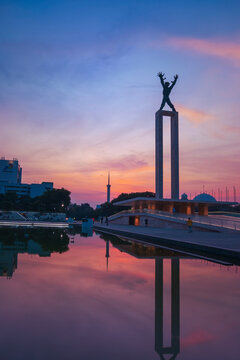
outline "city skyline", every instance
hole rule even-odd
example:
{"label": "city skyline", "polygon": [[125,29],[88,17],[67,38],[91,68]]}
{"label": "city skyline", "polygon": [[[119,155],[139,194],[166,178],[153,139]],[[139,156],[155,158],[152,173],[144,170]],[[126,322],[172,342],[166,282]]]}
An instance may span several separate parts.
{"label": "city skyline", "polygon": [[[175,1],[163,6],[158,2],[132,1],[113,4],[108,1],[83,3],[58,1],[36,3],[21,0],[1,3],[1,59],[0,63],[1,85],[1,142],[0,153],[7,158],[17,157],[24,168],[23,181],[27,183],[50,180],[54,182],[57,188],[62,187],[72,191],[72,202],[89,202],[93,204],[104,202],[106,198],[106,173],[111,170],[112,199],[122,192],[154,191],[154,114],[159,109],[161,100],[161,89],[157,73],[162,70],[170,81],[175,73],[179,73],[179,79],[171,99],[179,113],[180,179],[180,195],[184,192],[194,195],[204,188],[209,192],[221,189],[237,187],[237,198],[239,202],[239,136],[240,132],[239,119],[240,113],[238,96],[239,86],[240,50],[238,23],[239,5],[237,1],[231,2],[231,7],[224,1],[203,1],[199,4],[189,0],[187,8]],[[165,197],[170,197],[170,163],[169,124],[165,121],[164,136],[165,177],[164,181]]]}

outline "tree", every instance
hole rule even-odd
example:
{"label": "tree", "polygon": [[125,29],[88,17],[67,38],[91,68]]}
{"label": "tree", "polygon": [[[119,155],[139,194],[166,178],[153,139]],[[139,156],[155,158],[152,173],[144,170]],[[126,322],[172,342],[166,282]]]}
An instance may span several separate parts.
{"label": "tree", "polygon": [[48,190],[40,196],[33,198],[25,195],[21,196],[17,195],[16,192],[8,192],[5,194],[0,194],[0,210],[7,210],[34,211],[47,212],[66,212],[70,203],[70,191],[63,188],[61,189],[56,189]]}
{"label": "tree", "polygon": [[80,205],[74,204],[70,206],[68,211],[66,216],[79,220],[86,217],[88,218],[94,217],[94,211],[92,207],[87,203],[83,203]]}
{"label": "tree", "polygon": [[115,205],[116,202],[131,199],[137,197],[155,197],[155,193],[147,191],[145,192],[125,193],[121,193],[117,198],[113,199],[110,203],[106,202],[102,204],[101,203],[101,208],[94,210],[93,217],[96,218],[114,215],[116,213],[120,212],[120,211],[129,209],[130,207],[125,206]]}
{"label": "tree", "polygon": [[48,190],[42,195],[35,198],[34,199],[33,206],[34,210],[38,211],[55,212],[66,212],[68,207],[70,203],[70,196],[71,192],[63,188],[61,189],[56,189]]}
{"label": "tree", "polygon": [[116,202],[130,199],[138,197],[155,197],[155,193],[147,191],[145,192],[138,192],[126,193],[122,193],[116,198],[112,200],[112,203]]}
{"label": "tree", "polygon": [[8,192],[2,196],[1,197],[0,202],[0,206],[2,210],[15,210],[17,209],[17,205],[18,195],[14,192],[10,191]]}

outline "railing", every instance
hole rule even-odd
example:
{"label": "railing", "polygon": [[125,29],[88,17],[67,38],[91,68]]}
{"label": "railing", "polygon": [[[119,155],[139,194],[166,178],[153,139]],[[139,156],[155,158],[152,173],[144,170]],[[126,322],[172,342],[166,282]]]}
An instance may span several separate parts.
{"label": "railing", "polygon": [[120,215],[125,214],[134,213],[137,211],[129,210],[123,210],[115,214],[110,216],[109,219],[111,219],[117,216],[118,217]]}
{"label": "railing", "polygon": [[0,227],[4,226],[17,227],[22,227],[20,226],[27,227],[50,227],[65,228],[69,227],[69,224],[65,222],[60,222],[42,221],[31,221],[13,220],[0,220]]}
{"label": "railing", "polygon": [[238,220],[234,219],[223,219],[210,216],[212,215],[206,216],[202,216],[195,214],[191,215],[187,215],[179,213],[175,213],[173,214],[155,210],[143,209],[143,212],[150,213],[157,215],[161,215],[170,219],[176,219],[184,221],[188,221],[187,220],[190,216],[193,222],[207,225],[225,228],[237,230],[240,230],[240,219]]}
{"label": "railing", "polygon": [[186,222],[189,217],[190,217],[193,222],[193,223],[218,227],[236,230],[240,231],[240,218],[230,219],[217,218],[214,214],[214,216],[208,215],[210,216],[201,216],[196,214],[188,215],[180,213],[171,213],[158,210],[144,209],[134,209],[136,210],[130,209],[132,210],[124,210],[116,214],[111,216],[109,219],[113,219],[116,217],[126,214],[138,214],[147,213],[155,215],[160,216],[165,219],[173,220],[177,220]]}

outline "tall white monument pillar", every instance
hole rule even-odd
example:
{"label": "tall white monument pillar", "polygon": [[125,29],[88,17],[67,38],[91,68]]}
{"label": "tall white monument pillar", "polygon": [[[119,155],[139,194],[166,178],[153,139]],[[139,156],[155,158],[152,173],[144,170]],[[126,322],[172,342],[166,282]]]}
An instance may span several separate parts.
{"label": "tall white monument pillar", "polygon": [[162,111],[157,111],[155,115],[155,186],[156,198],[160,198],[159,199],[163,198],[163,118]]}
{"label": "tall white monument pillar", "polygon": [[156,198],[160,199],[163,198],[163,116],[171,117],[171,199],[179,199],[179,152],[178,129],[178,112],[167,111],[163,110],[158,110],[155,115],[155,134],[156,138],[155,143],[155,184]]}

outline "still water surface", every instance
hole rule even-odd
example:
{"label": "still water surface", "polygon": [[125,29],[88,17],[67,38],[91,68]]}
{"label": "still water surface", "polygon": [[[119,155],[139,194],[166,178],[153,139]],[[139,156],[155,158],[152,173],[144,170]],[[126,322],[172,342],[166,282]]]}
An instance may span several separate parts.
{"label": "still water surface", "polygon": [[88,360],[97,359],[115,360],[124,359],[166,359],[193,360],[204,359],[235,360],[239,359],[240,317],[240,269],[235,266],[225,266],[213,263],[153,247],[144,247],[136,243],[123,242],[118,238],[89,233],[87,237],[80,234],[71,234],[61,230],[26,230],[0,229],[0,271],[1,301],[0,313],[1,325],[1,360],[80,359]]}

